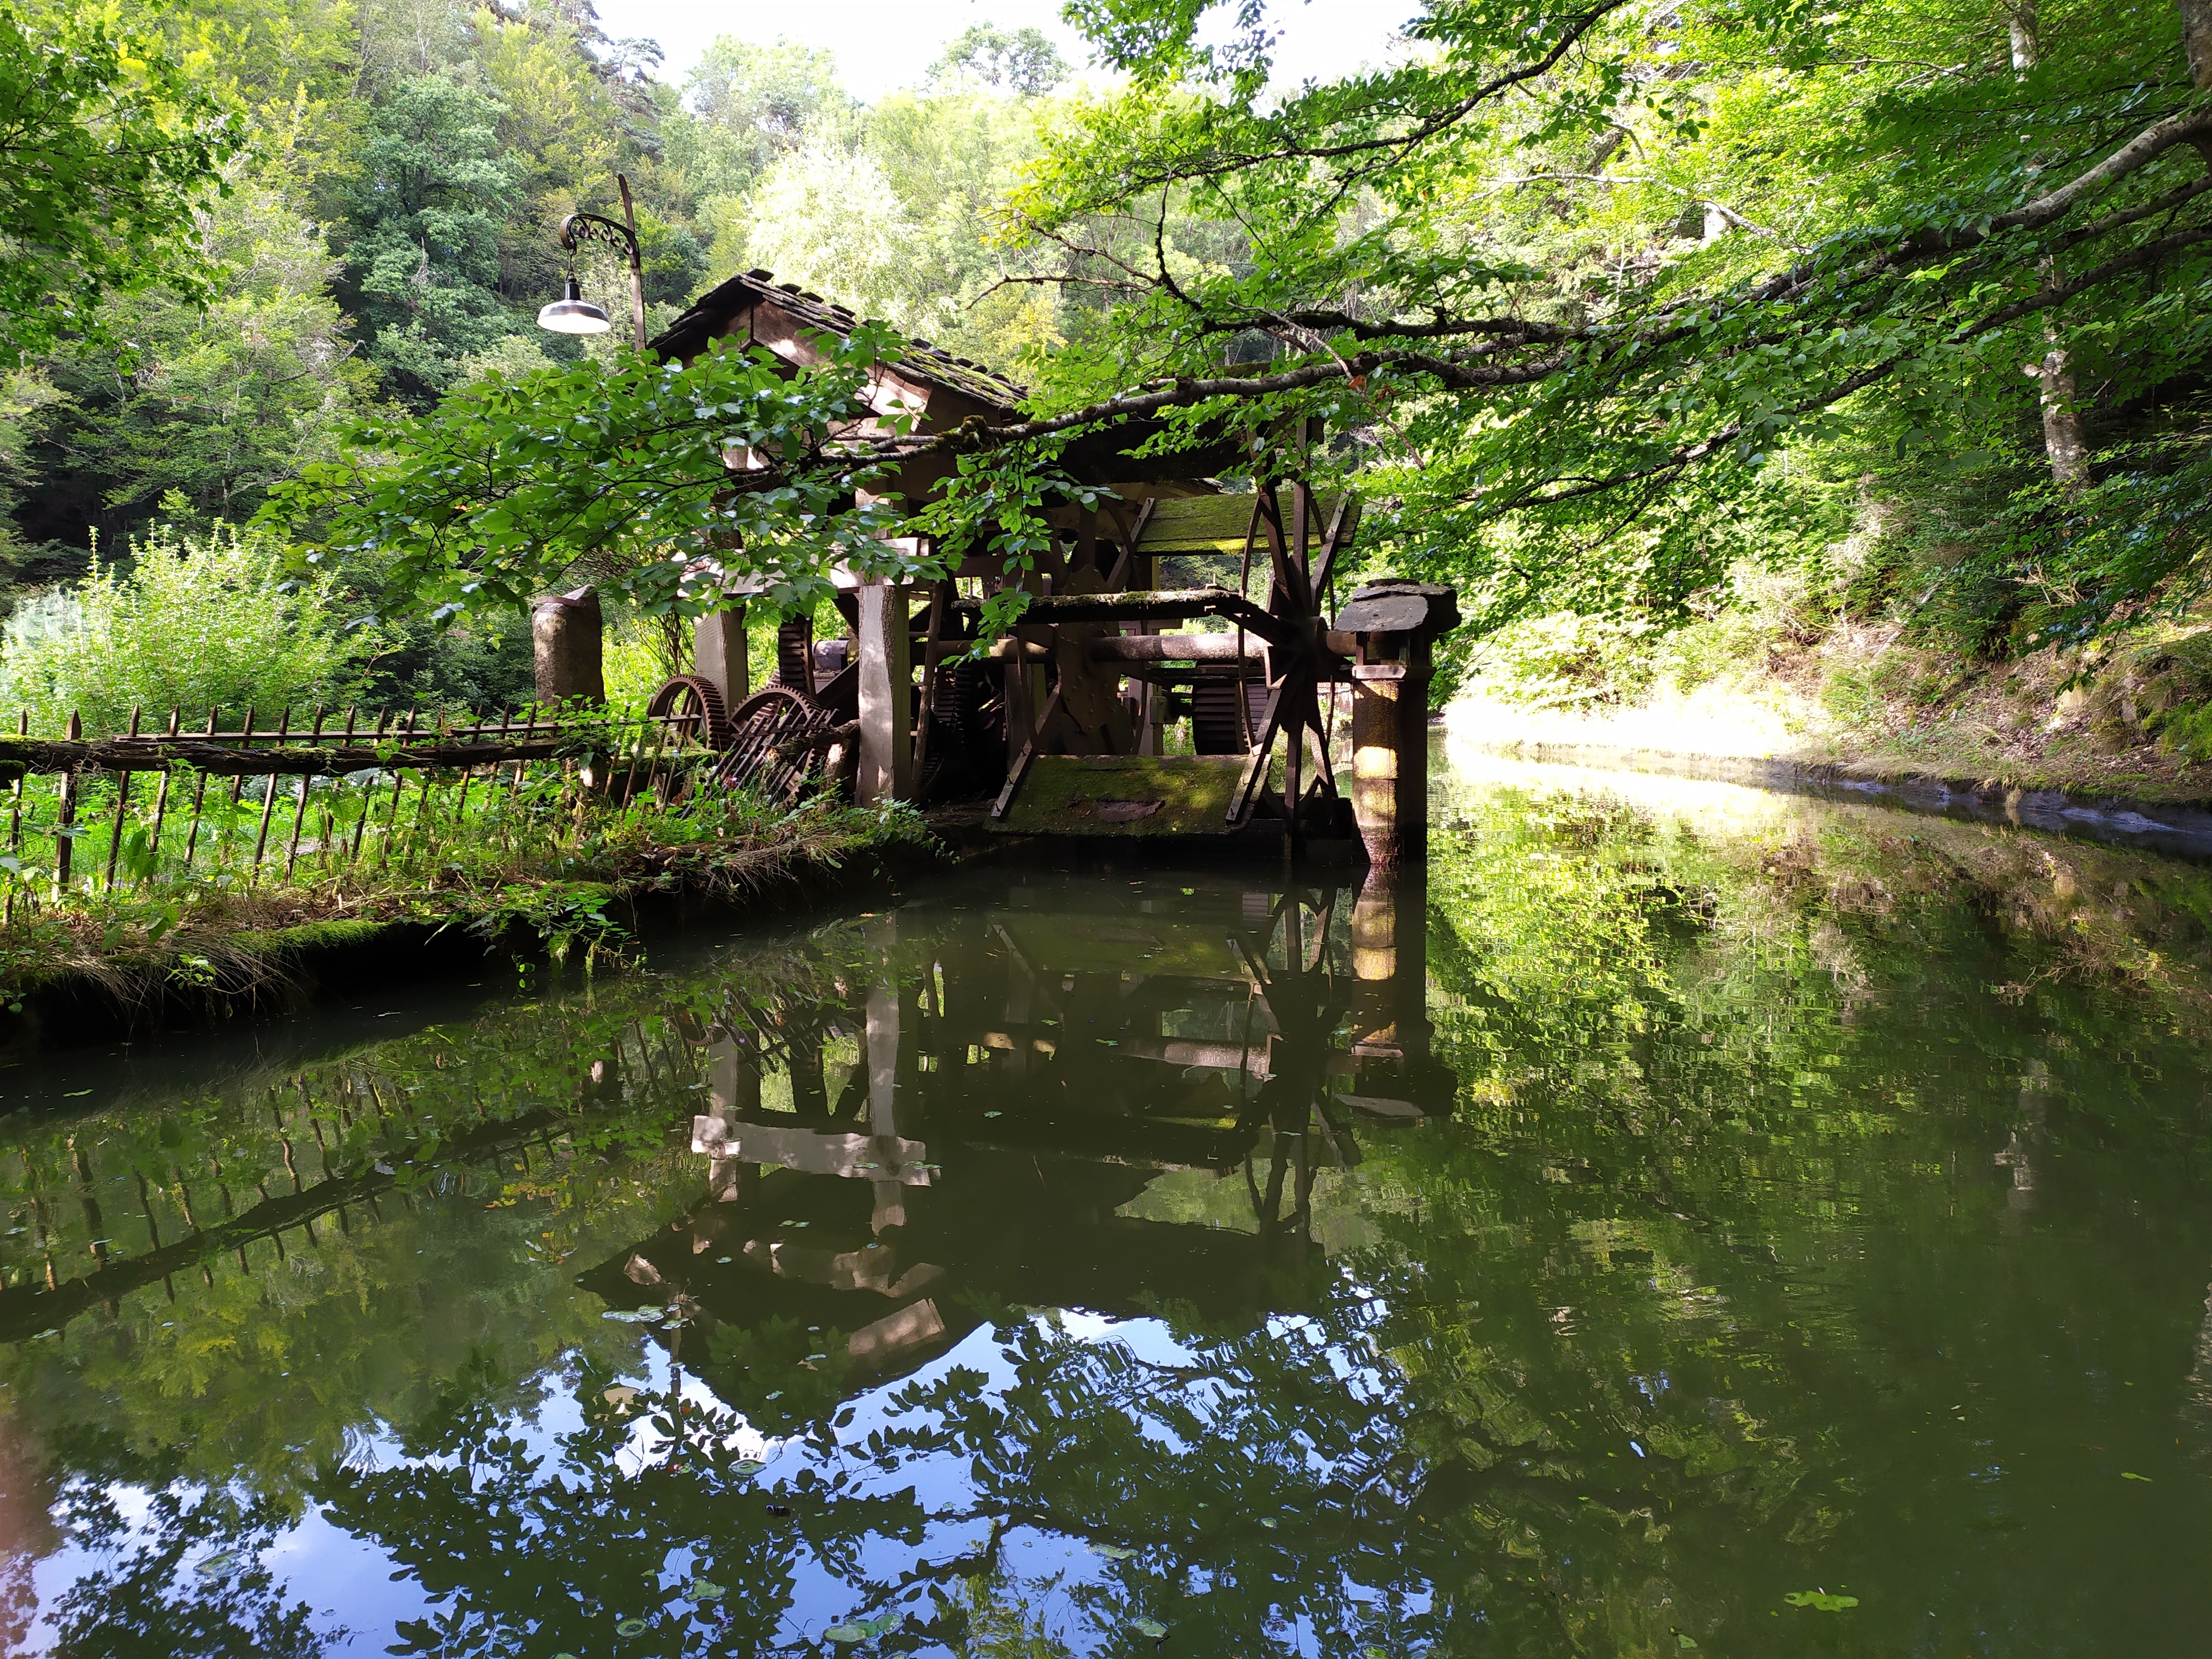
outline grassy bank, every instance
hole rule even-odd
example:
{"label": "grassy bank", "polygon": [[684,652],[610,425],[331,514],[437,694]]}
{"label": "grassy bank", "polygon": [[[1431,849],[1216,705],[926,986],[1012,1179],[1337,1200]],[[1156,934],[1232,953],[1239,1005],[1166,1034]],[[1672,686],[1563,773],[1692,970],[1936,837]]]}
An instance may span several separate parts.
{"label": "grassy bank", "polygon": [[1863,619],[1828,609],[1801,580],[1751,576],[1735,608],[1662,636],[1601,620],[1544,618],[1485,647],[1449,718],[1462,738],[1498,752],[1601,751],[1632,763],[1639,756],[1780,762],[1892,783],[1921,777],[1986,787],[2046,790],[2150,803],[2212,803],[2212,614],[2154,617],[2082,649],[2057,647],[2000,658],[1968,655],[1917,633],[1911,613]]}
{"label": "grassy bank", "polygon": [[[739,896],[780,881],[836,869],[849,858],[929,841],[920,815],[903,806],[862,809],[821,798],[789,809],[742,792],[703,792],[672,805],[646,796],[622,804],[562,790],[556,778],[546,789],[432,787],[384,822],[364,804],[349,822],[342,801],[318,823],[319,802],[303,810],[312,829],[283,860],[246,866],[259,811],[249,797],[236,805],[237,835],[216,823],[185,860],[173,846],[120,860],[114,881],[95,860],[63,884],[52,866],[19,857],[0,882],[0,998],[19,1013],[26,998],[59,983],[90,986],[127,1007],[179,999],[216,1007],[281,987],[302,954],[368,942],[402,924],[416,936],[454,930],[560,958],[622,954],[630,944],[620,913],[649,894]],[[86,800],[84,819],[97,823],[106,803]]]}

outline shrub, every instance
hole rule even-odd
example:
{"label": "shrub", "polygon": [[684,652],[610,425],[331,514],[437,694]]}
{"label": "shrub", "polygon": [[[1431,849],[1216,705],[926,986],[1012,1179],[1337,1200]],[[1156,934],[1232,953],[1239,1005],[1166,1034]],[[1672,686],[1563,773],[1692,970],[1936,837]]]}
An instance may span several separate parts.
{"label": "shrub", "polygon": [[202,537],[158,526],[144,542],[133,541],[128,568],[96,560],[84,582],[21,607],[0,637],[0,706],[27,708],[34,733],[58,736],[72,708],[82,713],[88,735],[123,731],[136,707],[150,725],[180,708],[187,728],[204,721],[211,708],[228,726],[252,707],[261,725],[273,729],[281,709],[340,704],[358,691],[364,661],[378,646],[374,629],[348,626],[337,610],[334,577],[296,580],[288,575],[282,544],[264,534],[219,523]]}

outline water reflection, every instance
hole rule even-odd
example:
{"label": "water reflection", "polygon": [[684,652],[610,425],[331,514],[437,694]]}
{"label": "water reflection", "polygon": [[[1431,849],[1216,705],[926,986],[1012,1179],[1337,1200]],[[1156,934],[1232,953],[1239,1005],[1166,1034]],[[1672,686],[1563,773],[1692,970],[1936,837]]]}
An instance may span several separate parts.
{"label": "water reflection", "polygon": [[126,1057],[54,1077],[99,1092],[0,1121],[0,1631],[14,1648],[86,1654],[1205,1653],[2094,1652],[2120,1620],[2140,1651],[2188,1651],[2203,1621],[2208,1373],[2202,874],[2096,849],[2049,851],[1975,826],[1905,827],[1809,802],[1667,801],[1519,775],[1456,792],[1433,860],[1397,885],[1272,884],[1223,872],[980,872],[800,935],[694,941],[635,974],[309,1054]]}

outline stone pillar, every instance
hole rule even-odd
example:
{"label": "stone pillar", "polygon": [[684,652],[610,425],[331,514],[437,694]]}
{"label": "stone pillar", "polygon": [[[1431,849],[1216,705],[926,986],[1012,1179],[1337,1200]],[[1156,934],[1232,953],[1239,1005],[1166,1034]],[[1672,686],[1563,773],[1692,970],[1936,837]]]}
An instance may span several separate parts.
{"label": "stone pillar", "polygon": [[698,618],[696,624],[694,667],[697,675],[712,682],[721,693],[726,710],[732,713],[750,695],[745,604],[738,600],[726,609]]}
{"label": "stone pillar", "polygon": [[859,589],[859,704],[860,749],[855,798],[861,805],[911,798],[913,793],[911,639],[908,629],[909,588],[898,583],[870,582]]}
{"label": "stone pillar", "polygon": [[540,704],[553,705],[580,700],[594,705],[605,702],[603,666],[603,614],[596,592],[587,586],[566,593],[538,599],[532,611],[536,696]]}

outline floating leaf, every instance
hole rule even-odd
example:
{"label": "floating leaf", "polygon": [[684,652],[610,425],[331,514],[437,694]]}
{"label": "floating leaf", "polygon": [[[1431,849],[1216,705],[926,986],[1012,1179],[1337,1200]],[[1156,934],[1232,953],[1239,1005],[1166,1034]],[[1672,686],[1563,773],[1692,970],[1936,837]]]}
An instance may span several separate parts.
{"label": "floating leaf", "polygon": [[1149,1618],[1139,1618],[1133,1622],[1132,1628],[1139,1633],[1157,1639],[1164,1638],[1168,1632],[1168,1627],[1158,1621]]}
{"label": "floating leaf", "polygon": [[826,1639],[838,1644],[855,1644],[866,1639],[869,1633],[864,1626],[856,1623],[845,1623],[830,1627],[823,1632]]}
{"label": "floating leaf", "polygon": [[718,1600],[726,1594],[726,1588],[703,1579],[695,1579],[690,1586],[688,1593],[690,1599],[698,1601],[709,1601]]}
{"label": "floating leaf", "polygon": [[626,1637],[635,1636],[643,1632],[647,1627],[647,1623],[644,1619],[633,1617],[621,1620],[616,1626],[617,1634]]}
{"label": "floating leaf", "polygon": [[750,1460],[743,1460],[733,1465],[733,1472],[738,1474],[748,1476],[757,1473],[766,1466],[763,1462]]}
{"label": "floating leaf", "polygon": [[1686,1635],[1678,1633],[1677,1641],[1678,1648],[1685,1650],[1696,1650],[1699,1645],[1695,1639]]}
{"label": "floating leaf", "polygon": [[1108,1559],[1118,1561],[1133,1559],[1138,1553],[1133,1549],[1115,1546],[1093,1543],[1091,1547],[1094,1553]]}
{"label": "floating leaf", "polygon": [[1279,1522],[1276,1517],[1264,1516],[1260,1518],[1260,1524],[1263,1527],[1272,1529],[1279,1527]]}
{"label": "floating leaf", "polygon": [[2122,1471],[2122,1478],[2131,1480],[2151,1483],[2151,1478],[2132,1472]]}
{"label": "floating leaf", "polygon": [[210,1577],[228,1571],[235,1563],[235,1556],[229,1553],[221,1553],[207,1558],[197,1564],[194,1570],[199,1575]]}
{"label": "floating leaf", "polygon": [[886,1613],[864,1623],[860,1627],[871,1637],[881,1636],[896,1626],[902,1620],[902,1614],[895,1611]]}
{"label": "floating leaf", "polygon": [[1828,1593],[1824,1590],[1790,1592],[1783,1599],[1792,1606],[1825,1611],[1840,1611],[1858,1605],[1858,1597]]}

